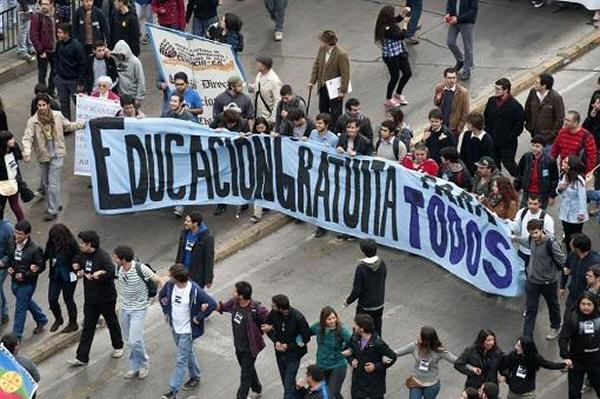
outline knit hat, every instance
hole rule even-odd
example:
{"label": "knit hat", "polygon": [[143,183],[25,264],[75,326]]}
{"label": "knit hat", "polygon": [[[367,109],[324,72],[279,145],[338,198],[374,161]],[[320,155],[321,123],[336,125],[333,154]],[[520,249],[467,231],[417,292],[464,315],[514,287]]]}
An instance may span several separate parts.
{"label": "knit hat", "polygon": [[237,76],[232,76],[228,78],[227,83],[229,88],[231,88],[239,85],[243,83],[242,79],[239,76],[235,75]]}
{"label": "knit hat", "polygon": [[271,69],[273,65],[273,61],[271,57],[265,56],[259,56],[255,58],[257,62],[263,65],[269,69]]}
{"label": "knit hat", "polygon": [[337,42],[337,37],[335,32],[331,30],[324,30],[319,37],[319,39],[328,44],[334,46]]}

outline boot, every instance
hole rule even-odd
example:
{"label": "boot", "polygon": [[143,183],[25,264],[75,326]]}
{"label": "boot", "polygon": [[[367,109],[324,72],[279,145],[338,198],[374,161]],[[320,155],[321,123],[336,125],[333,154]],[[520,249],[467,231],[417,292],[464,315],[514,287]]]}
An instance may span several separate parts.
{"label": "boot", "polygon": [[64,328],[61,330],[60,334],[64,334],[74,332],[78,330],[79,326],[77,322],[71,321],[70,321],[68,325]]}
{"label": "boot", "polygon": [[56,332],[58,329],[64,322],[63,318],[59,316],[60,317],[56,317],[55,320],[50,329],[50,332]]}

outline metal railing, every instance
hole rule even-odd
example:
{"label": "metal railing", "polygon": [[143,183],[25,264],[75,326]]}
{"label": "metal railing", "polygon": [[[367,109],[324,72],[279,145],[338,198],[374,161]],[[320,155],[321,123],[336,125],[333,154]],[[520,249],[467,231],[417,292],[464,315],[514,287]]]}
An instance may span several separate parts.
{"label": "metal railing", "polygon": [[0,32],[2,40],[0,43],[0,54],[9,51],[17,46],[18,28],[18,6],[13,6],[3,10],[0,9]]}

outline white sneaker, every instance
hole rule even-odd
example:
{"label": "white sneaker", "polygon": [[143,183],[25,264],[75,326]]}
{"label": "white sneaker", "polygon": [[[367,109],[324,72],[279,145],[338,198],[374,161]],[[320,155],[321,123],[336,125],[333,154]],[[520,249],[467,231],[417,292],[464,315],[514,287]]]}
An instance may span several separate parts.
{"label": "white sneaker", "polygon": [[122,349],[115,349],[112,354],[112,358],[121,358],[124,354],[124,350]]}
{"label": "white sneaker", "polygon": [[281,41],[283,38],[283,33],[278,31],[275,31],[274,34],[274,40],[277,41]]}
{"label": "white sneaker", "polygon": [[559,329],[554,329],[553,327],[547,335],[546,335],[545,339],[548,340],[553,340],[557,338],[559,334]]}
{"label": "white sneaker", "polygon": [[131,379],[135,378],[138,373],[137,372],[133,370],[129,370],[126,374],[123,375],[123,378],[127,380],[131,380]]}
{"label": "white sneaker", "polygon": [[184,210],[184,206],[175,206],[174,209],[173,213],[178,217],[181,217],[183,214]]}
{"label": "white sneaker", "polygon": [[145,379],[148,375],[149,374],[149,370],[148,367],[141,367],[138,373],[138,378],[141,380]]}
{"label": "white sneaker", "polygon": [[67,363],[72,367],[78,367],[85,366],[88,364],[85,362],[83,362],[76,358],[72,360],[67,361],[69,362]]}

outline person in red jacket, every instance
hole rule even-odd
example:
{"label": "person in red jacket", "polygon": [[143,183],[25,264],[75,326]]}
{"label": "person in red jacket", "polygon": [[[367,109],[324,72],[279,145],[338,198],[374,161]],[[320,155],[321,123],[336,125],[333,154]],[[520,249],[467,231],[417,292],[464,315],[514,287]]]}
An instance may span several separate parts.
{"label": "person in red jacket", "polygon": [[[59,22],[58,16],[51,0],[40,0],[40,8],[31,16],[31,24],[29,34],[31,42],[37,54],[38,79],[38,83],[43,83],[48,85],[49,94],[53,96],[55,91],[54,80],[55,57],[56,43],[56,31],[55,27]],[[47,82],[46,78],[49,66],[50,68],[50,75]]]}
{"label": "person in red jacket", "polygon": [[409,154],[403,159],[401,165],[409,169],[428,174],[432,176],[437,176],[439,167],[437,163],[432,159],[428,158],[428,151],[427,147],[424,142],[420,142],[415,144],[413,148],[413,152]]}
{"label": "person in red jacket", "polygon": [[186,12],[183,0],[152,0],[151,4],[153,12],[157,13],[159,24],[164,27],[184,31],[186,26]]}
{"label": "person in red jacket", "polygon": [[580,156],[586,167],[586,173],[591,171],[596,165],[597,157],[597,150],[595,141],[593,135],[584,128],[580,126],[580,114],[576,111],[568,111],[565,116],[563,128],[560,129],[557,137],[551,151],[551,155],[554,159],[559,157],[563,160],[572,155]]}

